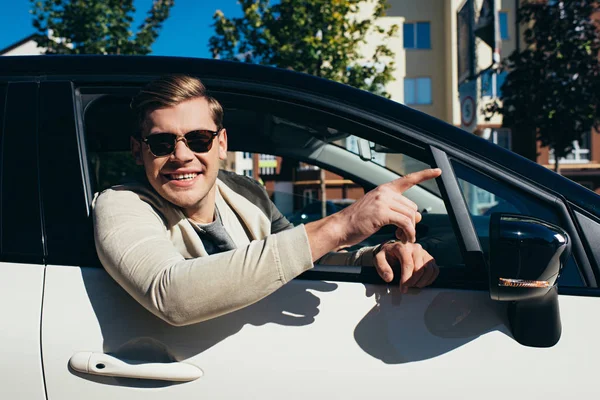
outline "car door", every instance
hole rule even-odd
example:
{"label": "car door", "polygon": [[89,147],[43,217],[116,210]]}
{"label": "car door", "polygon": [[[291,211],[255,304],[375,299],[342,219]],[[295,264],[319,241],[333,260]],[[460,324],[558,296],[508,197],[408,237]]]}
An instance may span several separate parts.
{"label": "car door", "polygon": [[[398,173],[364,160],[325,137],[297,144],[303,133],[312,132],[306,117],[328,121],[336,134],[346,129],[397,159],[411,158],[422,164],[441,167],[444,173],[437,183],[446,212],[425,214],[426,231],[420,237],[440,258],[441,274],[434,286],[402,295],[394,284],[384,284],[370,268],[318,266],[251,307],[201,323],[173,328],[141,307],[107,275],[94,257],[88,208],[99,177],[121,175],[126,172],[100,171],[97,160],[104,156],[90,150],[99,138],[90,136],[89,129],[98,129],[105,118],[98,118],[96,127],[89,127],[83,118],[92,98],[118,92],[111,80],[112,88],[62,81],[43,83],[40,90],[42,191],[48,265],[45,278],[42,329],[43,364],[49,398],[134,399],[193,398],[359,398],[392,396],[414,398],[504,398],[510,394],[525,398],[561,398],[571,394],[594,396],[595,361],[600,353],[593,344],[600,324],[595,316],[600,305],[598,297],[577,295],[580,287],[591,286],[577,234],[562,199],[537,190],[526,190],[527,184],[463,155],[459,149],[432,141],[425,135],[406,135],[407,126],[370,127],[366,116],[335,108],[331,100],[325,111],[322,104],[295,104],[291,93],[286,103],[277,98],[269,109],[272,136],[245,142],[244,135],[260,134],[267,124],[262,114],[251,123],[257,108],[265,110],[266,93],[253,99],[250,86],[235,107],[226,107],[226,112],[244,114],[243,120],[225,120],[233,144],[236,127],[243,125],[235,150],[266,153],[303,156],[369,188]],[[534,211],[567,228],[575,246],[568,267],[570,277],[559,300],[562,331],[559,342],[550,347],[525,346],[514,339],[507,317],[507,303],[491,301],[486,274],[487,224],[485,210],[468,198],[470,184],[513,205],[512,213]],[[105,123],[105,136],[121,133],[117,102],[107,102],[104,111],[114,119]],[[126,138],[99,144],[106,150],[126,153]],[[227,105],[236,94],[214,92]],[[107,168],[117,168],[114,157]]]}
{"label": "car door", "polygon": [[4,82],[0,81],[0,313],[2,320],[0,331],[0,398],[43,399],[45,395],[41,357],[40,328],[44,271],[38,172],[37,157],[37,94],[38,86],[36,82]]}

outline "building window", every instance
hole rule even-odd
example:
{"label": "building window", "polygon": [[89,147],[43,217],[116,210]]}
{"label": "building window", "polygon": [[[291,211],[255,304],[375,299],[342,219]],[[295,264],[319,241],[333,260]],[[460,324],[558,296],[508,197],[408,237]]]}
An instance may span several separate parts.
{"label": "building window", "polygon": [[[587,134],[580,140],[573,141],[573,148],[570,154],[565,157],[560,159],[560,164],[567,164],[590,163],[590,134]],[[550,149],[549,154],[549,164],[554,164],[555,162],[554,152],[553,149]]]}
{"label": "building window", "polygon": [[503,40],[508,40],[509,38],[508,23],[508,13],[506,12],[499,12],[499,22],[500,38]]}
{"label": "building window", "polygon": [[251,159],[252,157],[252,153],[246,152],[244,152],[243,155],[243,159]]}
{"label": "building window", "polygon": [[501,88],[505,81],[507,74],[506,70],[500,73],[496,73],[490,70],[488,70],[481,73],[481,97],[490,97],[497,98],[502,97],[502,93]]}
{"label": "building window", "polygon": [[272,155],[264,154],[259,154],[259,163],[258,163],[260,175],[273,175],[276,173],[277,161],[276,156]]}
{"label": "building window", "polygon": [[404,83],[404,103],[408,105],[427,105],[432,104],[432,87],[431,78],[427,77],[425,78],[405,78]]}
{"label": "building window", "polygon": [[403,25],[404,45],[404,49],[431,49],[430,26],[430,22],[418,22],[414,23],[406,23]]}
{"label": "building window", "polygon": [[244,169],[243,171],[243,175],[248,177],[252,177],[252,170],[250,169]]}
{"label": "building window", "polygon": [[260,176],[261,175],[274,175],[276,171],[277,170],[273,167],[263,167],[259,169]]}

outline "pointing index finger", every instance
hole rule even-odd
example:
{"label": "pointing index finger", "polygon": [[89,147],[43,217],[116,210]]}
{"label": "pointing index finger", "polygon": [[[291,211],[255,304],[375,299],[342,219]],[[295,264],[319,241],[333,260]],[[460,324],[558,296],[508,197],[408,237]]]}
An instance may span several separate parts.
{"label": "pointing index finger", "polygon": [[397,179],[392,182],[394,187],[402,192],[403,192],[409,189],[413,186],[425,181],[439,177],[442,173],[441,169],[437,168],[427,169],[405,175],[404,177]]}

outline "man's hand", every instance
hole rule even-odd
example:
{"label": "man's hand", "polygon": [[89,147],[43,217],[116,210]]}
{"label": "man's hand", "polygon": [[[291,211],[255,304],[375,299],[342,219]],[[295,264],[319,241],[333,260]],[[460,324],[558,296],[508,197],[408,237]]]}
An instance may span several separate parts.
{"label": "man's hand", "polygon": [[402,195],[407,190],[421,182],[439,177],[441,173],[441,169],[427,169],[409,174],[403,177],[377,187],[351,205],[337,213],[309,224],[305,226],[311,249],[313,260],[317,260],[329,251],[351,246],[359,243],[373,234],[386,225],[397,225],[396,237],[404,243],[414,243],[416,239],[415,224],[421,220],[421,216],[415,203]]}
{"label": "man's hand", "polygon": [[416,204],[402,195],[403,192],[424,181],[435,178],[441,175],[441,169],[428,169],[406,175],[403,177],[379,186],[348,207],[344,209],[337,214],[342,221],[343,246],[349,246],[359,243],[376,232],[385,225],[397,225],[396,237],[403,242],[415,243],[416,237],[415,224],[422,220]]}
{"label": "man's hand", "polygon": [[380,250],[375,256],[374,262],[378,273],[384,281],[391,282],[394,276],[392,266],[399,265],[401,270],[400,285],[403,293],[406,293],[409,287],[415,287],[422,288],[430,284],[436,279],[439,274],[439,268],[431,255],[422,248],[420,244],[416,243],[388,242],[383,245]]}

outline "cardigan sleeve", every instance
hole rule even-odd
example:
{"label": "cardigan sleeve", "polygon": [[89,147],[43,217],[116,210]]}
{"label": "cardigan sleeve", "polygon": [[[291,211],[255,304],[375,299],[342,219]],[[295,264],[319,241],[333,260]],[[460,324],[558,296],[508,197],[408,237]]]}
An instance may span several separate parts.
{"label": "cardigan sleeve", "polygon": [[185,259],[177,250],[168,235],[165,219],[158,209],[133,191],[123,190],[107,190],[96,198],[93,205],[94,228],[96,248],[100,260],[107,271],[129,294],[147,309],[170,324],[178,326],[192,324],[228,313],[257,302],[313,266],[308,238],[304,227],[300,226],[268,236],[262,240],[256,240],[242,248],[204,257]]}

